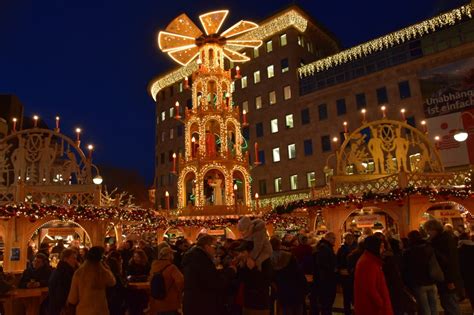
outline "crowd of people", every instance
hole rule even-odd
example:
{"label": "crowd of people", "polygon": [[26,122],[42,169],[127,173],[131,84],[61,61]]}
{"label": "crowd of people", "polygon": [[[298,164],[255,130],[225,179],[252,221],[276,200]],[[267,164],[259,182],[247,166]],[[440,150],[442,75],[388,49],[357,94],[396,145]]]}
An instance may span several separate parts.
{"label": "crowd of people", "polygon": [[[474,307],[474,244],[469,233],[460,233],[436,220],[428,220],[420,231],[411,231],[406,238],[399,238],[393,231],[375,232],[367,228],[360,236],[347,231],[343,236],[341,247],[336,250],[336,235],[329,231],[317,242],[303,230],[296,235],[289,234],[279,238],[275,236],[268,238],[263,220],[244,217],[237,224],[242,236],[240,240],[225,239],[219,240],[208,234],[200,234],[194,244],[183,238],[179,239],[173,244],[165,241],[153,246],[142,240],[137,243],[129,239],[119,246],[92,247],[81,256],[77,248],[61,248],[59,262],[54,270],[49,265],[48,252],[41,251],[36,254],[22,276],[20,283],[21,288],[49,287],[49,296],[42,306],[41,313],[53,315],[66,314],[88,315],[101,314],[122,315],[129,314],[178,315],[224,315],[281,314],[285,315],[316,314],[332,314],[337,288],[341,287],[344,313],[360,315],[373,314],[438,314],[438,299],[445,314],[460,314],[459,301],[466,297]],[[130,284],[136,282],[148,282],[152,293],[134,288]]]}

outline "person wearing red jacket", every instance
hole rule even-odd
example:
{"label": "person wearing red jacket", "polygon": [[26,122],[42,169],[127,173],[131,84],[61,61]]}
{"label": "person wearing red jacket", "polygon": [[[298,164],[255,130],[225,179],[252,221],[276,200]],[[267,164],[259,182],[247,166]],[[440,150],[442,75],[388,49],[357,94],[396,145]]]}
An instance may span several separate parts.
{"label": "person wearing red jacket", "polygon": [[357,263],[355,271],[354,288],[354,303],[355,315],[393,315],[390,297],[382,268],[382,260],[380,256],[384,249],[383,241],[375,236],[368,236],[365,241],[365,251]]}

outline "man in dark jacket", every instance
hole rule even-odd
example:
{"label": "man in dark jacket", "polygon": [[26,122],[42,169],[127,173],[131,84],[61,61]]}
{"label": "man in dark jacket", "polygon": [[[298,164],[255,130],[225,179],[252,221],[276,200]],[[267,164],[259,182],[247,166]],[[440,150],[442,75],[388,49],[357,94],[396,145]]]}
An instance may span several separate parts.
{"label": "man in dark jacket", "polygon": [[356,248],[356,244],[354,241],[354,237],[352,233],[348,232],[343,235],[344,242],[339,249],[337,253],[337,269],[340,281],[343,291],[344,314],[348,315],[352,314],[351,307],[353,300],[353,292],[354,280],[353,276],[349,271],[349,267],[347,259],[348,255]]}
{"label": "man in dark jacket", "polygon": [[216,243],[216,239],[212,236],[204,234],[197,241],[196,245],[192,248],[184,255],[182,263],[185,282],[184,288],[183,307],[183,311],[184,315],[199,315],[203,314],[210,315],[221,315],[224,311],[224,299],[225,293],[229,286],[231,281],[235,276],[235,266],[228,268],[221,272],[216,269],[214,262]]}
{"label": "man in dark jacket", "polygon": [[31,267],[28,267],[23,273],[19,285],[20,288],[30,288],[47,287],[48,285],[49,278],[51,274],[51,269],[48,258],[42,253],[37,253],[34,258]]}
{"label": "man in dark jacket", "polygon": [[442,223],[434,219],[431,219],[424,223],[424,228],[430,238],[431,244],[435,252],[436,257],[441,268],[444,274],[444,282],[438,283],[438,289],[441,304],[446,314],[460,314],[460,308],[458,302],[457,292],[461,291],[461,282],[457,246],[456,242],[451,234],[443,229]]}
{"label": "man in dark jacket", "polygon": [[73,249],[64,249],[61,254],[61,259],[58,264],[56,269],[53,271],[49,280],[49,301],[48,303],[49,315],[59,315],[66,304],[70,289],[73,275],[75,270],[78,266],[77,257],[77,252]]}
{"label": "man in dark jacket", "polygon": [[328,231],[318,244],[315,252],[313,256],[314,265],[313,278],[313,285],[311,295],[311,314],[314,315],[321,313],[323,315],[328,315],[332,314],[332,308],[336,294],[336,256],[333,249],[336,239],[335,233],[329,232]]}
{"label": "man in dark jacket", "polygon": [[474,310],[474,268],[473,270],[474,262],[474,242],[470,238],[469,233],[463,233],[459,238],[459,245],[458,250],[459,252],[460,270],[466,293],[468,299],[470,300],[471,306]]}

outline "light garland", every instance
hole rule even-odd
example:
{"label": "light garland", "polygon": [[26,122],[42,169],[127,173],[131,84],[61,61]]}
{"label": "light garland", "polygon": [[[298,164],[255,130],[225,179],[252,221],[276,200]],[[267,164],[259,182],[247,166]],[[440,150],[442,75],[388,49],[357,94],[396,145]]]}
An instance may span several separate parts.
{"label": "light garland", "polygon": [[[308,20],[297,11],[293,9],[261,25],[256,29],[249,32],[244,35],[236,38],[242,40],[250,39],[257,40],[262,40],[280,32],[289,27],[295,27],[298,31],[303,32],[307,29]],[[150,84],[150,93],[156,103],[156,98],[159,92],[166,87],[176,83],[191,75],[198,67],[196,59],[185,66],[172,71],[164,76],[157,79]],[[237,50],[242,50],[244,47],[236,46],[230,46]]]}
{"label": "light garland", "polygon": [[446,26],[454,25],[459,21],[466,17],[471,18],[472,5],[468,4],[461,7],[435,17],[378,38],[340,52],[336,54],[316,61],[298,68],[298,72],[300,77],[312,75],[317,72],[322,71],[371,54],[394,46],[417,37],[426,35]]}
{"label": "light garland", "polygon": [[308,199],[310,197],[310,193],[297,193],[299,194],[294,194],[278,196],[269,198],[263,198],[259,200],[259,204],[262,208],[263,207],[269,206],[274,207],[285,204],[295,201],[304,199]]}

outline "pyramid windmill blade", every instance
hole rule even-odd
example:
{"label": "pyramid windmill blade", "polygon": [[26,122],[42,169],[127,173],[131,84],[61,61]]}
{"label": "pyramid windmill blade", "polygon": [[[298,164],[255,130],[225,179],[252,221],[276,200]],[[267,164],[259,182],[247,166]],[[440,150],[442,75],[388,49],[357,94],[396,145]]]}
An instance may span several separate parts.
{"label": "pyramid windmill blade", "polygon": [[258,24],[249,21],[241,20],[222,33],[221,36],[228,38],[236,36],[244,33],[254,29],[258,28]]}
{"label": "pyramid windmill blade", "polygon": [[242,54],[232,50],[224,47],[223,50],[224,55],[230,60],[233,62],[244,62],[250,60],[250,58]]}
{"label": "pyramid windmill blade", "polygon": [[178,50],[176,50],[168,52],[168,54],[173,60],[182,65],[185,66],[195,58],[199,53],[199,49],[200,48],[195,45],[194,46]]}
{"label": "pyramid windmill blade", "polygon": [[185,48],[189,48],[190,46],[195,45],[195,38],[167,32],[161,31],[158,35],[158,41],[159,47],[163,52],[167,52],[171,51],[178,50]]}
{"label": "pyramid windmill blade", "polygon": [[181,35],[186,36],[193,38],[199,38],[203,33],[193,22],[187,15],[183,13],[177,17],[167,26],[166,30],[167,32]]}
{"label": "pyramid windmill blade", "polygon": [[228,10],[221,10],[217,11],[209,12],[199,16],[199,18],[206,33],[208,35],[214,34],[218,32],[229,12]]}
{"label": "pyramid windmill blade", "polygon": [[262,45],[262,41],[260,40],[226,40],[226,45],[244,47],[251,47],[256,48],[261,46]]}

